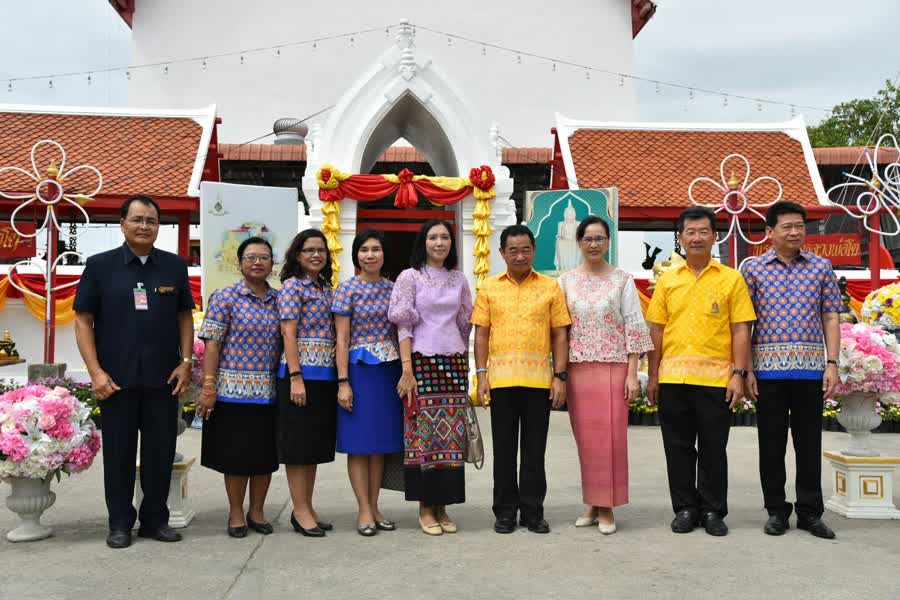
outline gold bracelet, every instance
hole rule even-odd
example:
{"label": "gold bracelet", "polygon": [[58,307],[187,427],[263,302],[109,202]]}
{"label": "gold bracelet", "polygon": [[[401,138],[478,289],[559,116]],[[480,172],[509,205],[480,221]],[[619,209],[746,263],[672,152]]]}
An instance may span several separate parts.
{"label": "gold bracelet", "polygon": [[202,378],[204,383],[209,382],[216,382],[217,378],[217,376],[213,375],[206,375]]}

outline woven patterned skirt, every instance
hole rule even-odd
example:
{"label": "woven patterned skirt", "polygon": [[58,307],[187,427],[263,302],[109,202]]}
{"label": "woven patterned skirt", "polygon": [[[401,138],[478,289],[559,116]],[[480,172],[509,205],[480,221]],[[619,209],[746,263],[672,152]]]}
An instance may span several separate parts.
{"label": "woven patterned skirt", "polygon": [[413,353],[412,362],[418,385],[418,400],[415,406],[409,408],[404,399],[404,466],[405,496],[407,500],[423,502],[426,506],[441,506],[465,502],[464,454],[466,441],[465,407],[468,402],[468,360],[464,354],[429,356]]}

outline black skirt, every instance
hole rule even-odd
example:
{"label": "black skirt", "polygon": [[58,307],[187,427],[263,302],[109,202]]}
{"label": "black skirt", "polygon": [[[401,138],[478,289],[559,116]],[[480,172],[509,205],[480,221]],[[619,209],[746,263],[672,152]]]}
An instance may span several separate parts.
{"label": "black skirt", "polygon": [[274,404],[248,404],[229,402],[217,402],[209,419],[204,422],[202,432],[201,465],[227,475],[250,476],[270,474],[278,470],[279,466],[276,447],[276,408]]}
{"label": "black skirt", "polygon": [[279,378],[276,383],[278,403],[278,459],[280,463],[292,465],[309,465],[333,462],[335,458],[337,409],[337,383],[333,381],[304,380],[307,398],[305,406],[298,406],[290,401],[290,384],[288,379]]}

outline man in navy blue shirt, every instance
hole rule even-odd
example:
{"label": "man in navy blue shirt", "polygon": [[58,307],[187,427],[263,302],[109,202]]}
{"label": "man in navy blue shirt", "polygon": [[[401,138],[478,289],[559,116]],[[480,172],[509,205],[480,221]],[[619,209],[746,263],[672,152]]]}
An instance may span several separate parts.
{"label": "man in navy blue shirt", "polygon": [[[191,312],[194,306],[190,290],[186,262],[178,256],[153,247],[159,232],[160,212],[158,205],[148,196],[135,196],[122,203],[120,225],[126,241],[122,246],[88,258],[73,305],[76,312],[75,331],[79,350],[90,375],[94,396],[101,401],[105,496],[109,517],[108,547],[121,549],[131,545],[131,530],[139,517],[138,536],[166,542],[180,542],[181,536],[168,526],[169,513],[167,503],[177,432],[177,397],[190,382],[193,325]],[[140,458],[143,499],[138,513],[132,503],[136,472],[135,463],[139,430],[141,438]]]}

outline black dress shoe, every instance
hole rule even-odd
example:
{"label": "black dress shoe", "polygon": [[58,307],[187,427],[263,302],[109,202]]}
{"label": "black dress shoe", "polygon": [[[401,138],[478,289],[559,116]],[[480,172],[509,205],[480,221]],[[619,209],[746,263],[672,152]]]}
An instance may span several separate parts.
{"label": "black dress shoe", "polygon": [[723,519],[717,513],[710,511],[704,514],[701,521],[707,534],[719,537],[727,535],[729,530]]}
{"label": "black dress shoe", "polygon": [[367,524],[365,525],[358,525],[357,530],[358,534],[364,537],[371,537],[376,535],[378,531],[375,524]]}
{"label": "black dress shoe", "polygon": [[385,519],[380,521],[376,521],[375,526],[377,530],[386,531],[396,531],[396,523],[389,519]]}
{"label": "black dress shoe", "polygon": [[273,527],[270,523],[266,522],[259,523],[252,520],[249,511],[246,516],[246,525],[250,528],[259,533],[263,535],[268,535],[273,533],[274,531]]}
{"label": "black dress shoe", "polygon": [[138,537],[154,539],[154,540],[162,542],[178,542],[182,540],[182,535],[167,525],[166,525],[157,529],[150,529],[140,528],[138,531]]}
{"label": "black dress shoe", "polygon": [[509,534],[514,532],[516,528],[516,522],[514,518],[502,517],[495,520],[494,529],[496,533],[505,534]]}
{"label": "black dress shoe", "polygon": [[334,528],[333,524],[329,522],[317,521],[317,526],[318,528],[323,530],[324,531],[332,531]]}
{"label": "black dress shoe", "polygon": [[296,519],[295,515],[292,512],[290,522],[296,532],[300,533],[304,536],[318,538],[325,537],[325,532],[317,523],[316,527],[307,529],[302,527]]}
{"label": "black dress shoe", "polygon": [[789,527],[788,520],[783,515],[777,514],[771,514],[769,517],[764,527],[764,532],[769,535],[778,536],[783,535]]}
{"label": "black dress shoe", "polygon": [[236,538],[245,538],[248,533],[248,528],[246,524],[241,526],[234,527],[228,526],[227,529],[227,533],[229,537]]}
{"label": "black dress shoe", "polygon": [[132,536],[130,531],[124,530],[111,530],[108,535],[106,541],[107,546],[113,549],[121,549],[129,547],[132,542]]}
{"label": "black dress shoe", "polygon": [[677,513],[671,524],[671,528],[674,533],[684,534],[692,532],[696,528],[698,521],[696,514],[689,510],[682,510]]}
{"label": "black dress shoe", "polygon": [[531,532],[541,534],[546,534],[550,532],[550,527],[548,523],[545,519],[541,518],[537,518],[529,521],[522,521],[521,524],[526,527]]}
{"label": "black dress shoe", "polygon": [[820,518],[810,520],[797,518],[797,529],[805,530],[817,537],[825,539],[834,539],[836,536],[835,532],[828,527]]}

